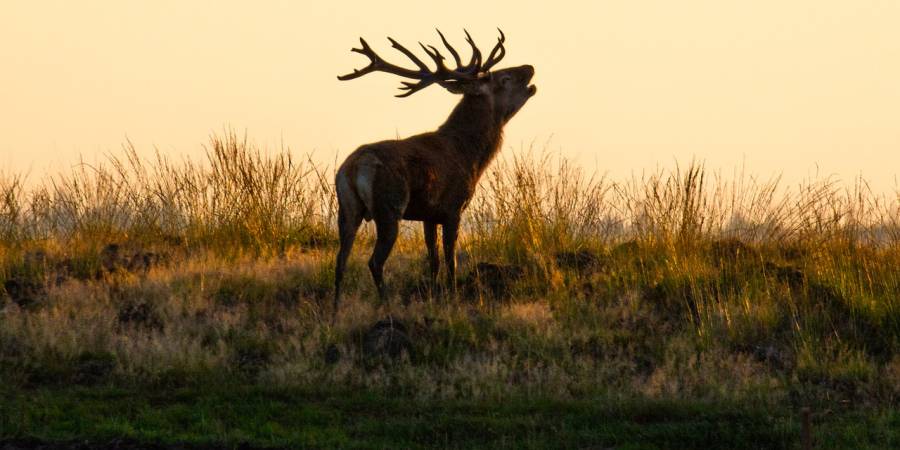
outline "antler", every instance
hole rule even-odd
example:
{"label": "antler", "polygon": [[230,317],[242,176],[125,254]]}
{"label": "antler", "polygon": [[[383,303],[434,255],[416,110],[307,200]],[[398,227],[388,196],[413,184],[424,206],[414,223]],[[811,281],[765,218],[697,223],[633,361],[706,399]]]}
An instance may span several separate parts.
{"label": "antler", "polygon": [[488,61],[481,67],[481,71],[487,72],[505,56],[505,46],[504,48],[505,37],[504,33],[498,28],[500,35],[497,43],[489,55]]}
{"label": "antler", "polygon": [[466,40],[472,48],[472,56],[468,64],[463,65],[458,52],[452,47],[441,32],[437,31],[444,45],[455,60],[457,68],[452,70],[444,64],[444,57],[436,47],[419,43],[421,47],[434,62],[437,69],[433,71],[413,53],[393,39],[388,37],[393,47],[405,55],[417,66],[418,70],[404,68],[387,62],[375,53],[363,38],[360,38],[361,48],[354,48],[350,51],[366,55],[370,60],[370,64],[362,69],[355,69],[352,73],[337,77],[342,81],[354,79],[375,71],[389,73],[412,79],[418,80],[418,82],[401,81],[400,89],[406,92],[395,96],[400,97],[406,97],[434,83],[444,85],[449,82],[458,82],[469,81],[478,79],[505,56],[505,49],[503,45],[505,37],[502,31],[498,29],[500,36],[496,45],[490,54],[487,62],[483,64],[480,51],[467,31],[465,30]]}

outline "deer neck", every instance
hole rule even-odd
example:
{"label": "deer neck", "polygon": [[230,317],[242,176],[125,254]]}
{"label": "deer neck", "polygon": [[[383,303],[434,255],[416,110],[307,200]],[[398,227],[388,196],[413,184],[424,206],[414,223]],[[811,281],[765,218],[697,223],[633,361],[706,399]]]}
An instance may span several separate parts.
{"label": "deer neck", "polygon": [[502,140],[502,132],[503,122],[494,112],[490,99],[482,96],[465,95],[457,105],[443,125],[436,132],[451,141],[454,148],[466,163],[474,169],[477,178],[500,148]]}

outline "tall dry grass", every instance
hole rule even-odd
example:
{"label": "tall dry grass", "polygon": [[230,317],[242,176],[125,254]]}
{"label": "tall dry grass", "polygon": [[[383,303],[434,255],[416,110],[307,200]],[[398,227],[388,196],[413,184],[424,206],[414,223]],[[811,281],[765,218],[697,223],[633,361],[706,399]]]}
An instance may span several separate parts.
{"label": "tall dry grass", "polygon": [[[739,170],[730,177],[708,172],[701,163],[633,176],[621,182],[589,172],[560,156],[530,150],[503,156],[490,167],[466,215],[465,229],[479,248],[514,259],[569,248],[594,247],[632,240],[654,245],[673,246],[734,237],[748,243],[783,245],[814,245],[837,242],[892,246],[900,239],[900,192],[876,193],[861,179],[848,186],[829,178],[809,181],[794,187],[785,186],[778,177],[763,180]],[[11,249],[32,242],[179,242],[190,247],[217,250],[233,248],[264,252],[295,246],[315,246],[334,242],[336,203],[332,186],[333,168],[318,165],[308,156],[298,160],[288,149],[264,151],[244,137],[231,132],[212,137],[201,162],[187,159],[176,162],[157,152],[152,159],[142,159],[130,143],[98,164],[79,163],[70,172],[50,175],[26,191],[22,175],[0,173],[0,244]]]}
{"label": "tall dry grass", "polygon": [[500,160],[492,166],[469,213],[471,226],[479,236],[490,236],[492,242],[507,241],[517,249],[508,249],[514,254],[529,247],[542,250],[552,250],[636,240],[647,244],[669,246],[700,244],[708,240],[739,239],[748,243],[771,245],[813,245],[840,241],[882,246],[897,245],[900,193],[876,193],[861,178],[848,187],[830,178],[806,181],[793,188],[784,185],[779,177],[763,180],[740,171],[731,178],[709,173],[702,164],[692,163],[685,168],[677,166],[672,170],[641,174],[620,182],[590,174],[563,158],[525,152]]}
{"label": "tall dry grass", "polygon": [[[267,152],[235,133],[212,138],[203,160],[172,161],[159,153],[147,161],[130,145],[100,164],[79,164],[68,173],[53,175],[28,188],[19,174],[0,174],[0,351],[1,375],[18,382],[120,378],[161,384],[232,375],[269,383],[352,386],[416,392],[424,396],[502,396],[517,389],[566,396],[603,390],[655,396],[754,396],[773,401],[837,396],[874,404],[895,404],[900,398],[900,270],[900,193],[876,193],[861,179],[848,186],[826,178],[788,187],[778,178],[761,179],[738,171],[730,176],[709,172],[699,163],[615,180],[590,173],[557,155],[527,151],[503,155],[488,170],[464,218],[459,295],[447,297],[420,289],[425,278],[420,230],[408,227],[387,267],[395,304],[380,307],[370,300],[374,292],[364,264],[367,241],[359,242],[349,267],[347,305],[332,326],[320,307],[331,293],[335,232],[332,168],[294,157],[286,148]],[[389,312],[408,325],[417,357],[401,368],[373,369],[366,361],[360,339],[371,324]],[[110,243],[145,259],[147,250],[168,255],[164,262],[137,266],[114,261]],[[472,283],[479,261],[507,267],[496,274],[519,274],[509,279]],[[342,356],[335,366],[324,362],[332,348]]]}
{"label": "tall dry grass", "polygon": [[158,152],[153,160],[143,160],[129,142],[120,155],[112,155],[99,164],[79,163],[70,172],[51,176],[26,193],[18,176],[5,176],[0,182],[4,201],[0,225],[5,247],[14,248],[33,242],[94,243],[101,246],[111,242],[131,241],[144,244],[180,243],[188,247],[229,251],[233,249],[268,252],[292,245],[320,245],[332,239],[331,224],[335,209],[330,178],[308,158],[298,160],[286,149],[266,153],[233,132],[220,137],[213,136],[202,161],[184,160],[176,163]]}

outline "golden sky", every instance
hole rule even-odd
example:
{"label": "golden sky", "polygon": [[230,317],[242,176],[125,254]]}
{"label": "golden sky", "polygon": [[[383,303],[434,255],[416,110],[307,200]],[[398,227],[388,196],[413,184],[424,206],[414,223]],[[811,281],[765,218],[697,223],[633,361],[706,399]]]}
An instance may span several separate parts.
{"label": "golden sky", "polygon": [[392,62],[407,62],[386,43],[388,34],[411,47],[418,41],[439,43],[433,28],[440,27],[459,50],[466,48],[461,29],[467,27],[484,51],[494,44],[498,25],[507,33],[507,56],[500,67],[528,63],[536,66],[538,93],[506,129],[506,148],[545,147],[616,178],[696,159],[729,172],[741,164],[763,177],[782,172],[790,183],[816,173],[849,179],[861,173],[879,188],[893,188],[900,163],[900,2],[859,0],[704,0],[371,2],[82,0],[78,1],[0,0],[0,171],[30,171],[33,175],[66,168],[83,155],[88,161],[117,150],[127,137],[148,154],[155,147],[168,154],[198,156],[209,134],[230,126],[271,147],[283,144],[299,154],[312,151],[323,162],[334,162],[362,143],[435,129],[458,98],[434,86],[403,100],[394,98],[399,79],[382,73],[343,83],[334,77],[366,64],[365,57],[349,52],[361,35]]}

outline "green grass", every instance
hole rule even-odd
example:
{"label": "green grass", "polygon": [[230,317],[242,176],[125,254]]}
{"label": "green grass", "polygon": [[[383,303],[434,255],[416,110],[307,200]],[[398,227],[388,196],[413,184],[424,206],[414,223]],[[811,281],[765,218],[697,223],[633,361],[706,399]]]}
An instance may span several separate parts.
{"label": "green grass", "polygon": [[[423,401],[371,393],[322,390],[275,389],[242,385],[217,385],[163,390],[107,387],[43,388],[20,390],[3,389],[0,407],[0,442],[59,442],[88,441],[97,445],[120,441],[152,444],[226,447],[347,448],[613,448],[632,449],[697,448],[770,449],[799,447],[800,415],[793,409],[772,409],[726,402],[668,401],[606,397],[561,401],[557,399],[516,397],[495,401]],[[817,448],[894,448],[900,441],[900,415],[896,411],[826,412],[813,415],[813,436]]]}
{"label": "green grass", "polygon": [[[120,439],[171,444],[182,443],[206,445],[271,447],[400,448],[586,448],[793,448],[799,440],[799,422],[796,411],[763,409],[734,404],[684,401],[672,402],[602,398],[563,401],[538,398],[511,398],[498,402],[456,400],[437,402],[425,402],[360,392],[312,391],[239,386],[214,388],[185,388],[162,391],[120,388],[37,389],[4,393],[4,403],[0,410],[0,440],[70,441],[88,439],[97,443]],[[866,415],[831,415],[815,419],[815,437],[826,448],[867,448],[884,448],[898,442],[897,413],[870,413]]]}

